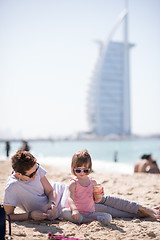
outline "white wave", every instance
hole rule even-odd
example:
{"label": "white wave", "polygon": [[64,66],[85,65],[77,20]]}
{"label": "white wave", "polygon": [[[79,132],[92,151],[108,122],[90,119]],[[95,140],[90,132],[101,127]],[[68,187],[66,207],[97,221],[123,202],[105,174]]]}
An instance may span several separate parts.
{"label": "white wave", "polygon": [[[133,174],[133,170],[134,168],[133,164],[122,163],[118,162],[107,162],[96,160],[95,159],[92,163],[94,172],[95,171],[100,171],[112,173],[130,174]],[[39,157],[38,161],[41,163],[48,164],[46,165],[51,165],[59,167],[63,167],[62,166],[65,168],[69,171],[70,171],[71,159],[66,157],[48,157],[42,158],[44,157]]]}

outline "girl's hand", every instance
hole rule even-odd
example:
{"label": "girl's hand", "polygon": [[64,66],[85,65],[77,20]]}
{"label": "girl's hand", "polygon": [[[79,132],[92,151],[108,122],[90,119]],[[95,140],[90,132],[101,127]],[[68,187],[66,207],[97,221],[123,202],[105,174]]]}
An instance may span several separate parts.
{"label": "girl's hand", "polygon": [[79,220],[80,214],[78,210],[76,209],[72,211],[72,215],[73,219],[75,219],[77,222]]}

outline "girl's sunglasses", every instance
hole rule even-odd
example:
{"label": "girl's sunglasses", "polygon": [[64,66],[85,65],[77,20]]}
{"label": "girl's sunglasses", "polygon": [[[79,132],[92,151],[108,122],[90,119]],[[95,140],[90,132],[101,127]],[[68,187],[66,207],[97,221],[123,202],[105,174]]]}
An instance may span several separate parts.
{"label": "girl's sunglasses", "polygon": [[35,171],[29,175],[23,174],[26,176],[30,178],[32,178],[36,173],[39,167],[39,163],[37,163],[37,167]]}
{"label": "girl's sunglasses", "polygon": [[88,174],[90,172],[90,168],[82,169],[80,169],[74,168],[74,172],[77,174],[78,174],[82,172],[85,172],[83,173]]}

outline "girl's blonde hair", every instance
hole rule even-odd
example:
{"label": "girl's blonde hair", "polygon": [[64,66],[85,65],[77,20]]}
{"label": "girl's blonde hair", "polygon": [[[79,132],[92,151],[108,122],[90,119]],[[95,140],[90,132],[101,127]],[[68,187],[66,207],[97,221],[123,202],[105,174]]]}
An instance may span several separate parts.
{"label": "girl's blonde hair", "polygon": [[91,157],[86,149],[78,151],[73,155],[71,165],[71,172],[75,175],[76,175],[74,171],[74,168],[81,167],[81,166],[85,166],[86,168],[90,168],[90,170],[88,174],[90,174],[91,171],[92,173],[92,164]]}

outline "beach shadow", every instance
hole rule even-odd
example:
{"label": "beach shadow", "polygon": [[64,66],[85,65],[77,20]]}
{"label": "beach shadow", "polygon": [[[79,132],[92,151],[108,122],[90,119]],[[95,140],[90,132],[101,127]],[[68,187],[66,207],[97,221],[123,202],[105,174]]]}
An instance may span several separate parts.
{"label": "beach shadow", "polygon": [[142,222],[160,222],[160,219],[154,219],[150,217],[147,217],[143,218],[138,219]]}
{"label": "beach shadow", "polygon": [[151,222],[156,222],[157,220],[150,217],[142,217],[144,218],[140,217],[142,218],[132,218],[134,219],[128,218],[114,218],[118,220],[124,219],[122,220],[127,221],[128,221],[128,222],[132,220],[132,221],[141,222],[148,222],[146,221]]}
{"label": "beach shadow", "polygon": [[112,230],[113,231],[117,230],[118,231],[122,233],[126,233],[125,232],[121,227],[119,227],[115,224],[111,223],[107,225],[105,225],[102,223],[101,222],[101,226],[106,227]]}
{"label": "beach shadow", "polygon": [[61,233],[59,234],[63,233],[63,229],[58,226],[58,225],[60,221],[58,220],[51,220],[53,221],[45,220],[41,221],[29,220],[31,221],[26,221],[22,222],[14,221],[15,224],[21,226],[23,226],[27,228],[33,228],[34,230],[44,234],[48,234],[46,233],[52,232],[52,234]]}

